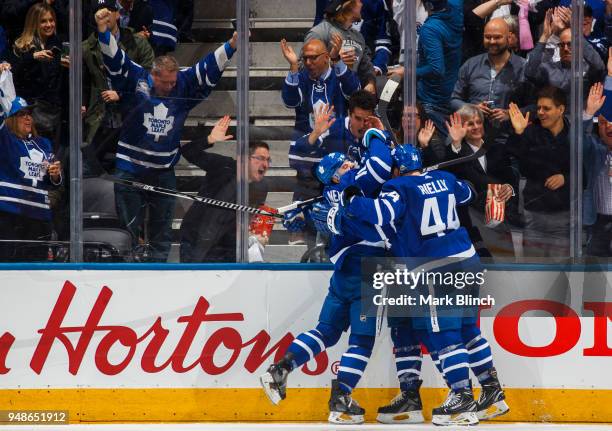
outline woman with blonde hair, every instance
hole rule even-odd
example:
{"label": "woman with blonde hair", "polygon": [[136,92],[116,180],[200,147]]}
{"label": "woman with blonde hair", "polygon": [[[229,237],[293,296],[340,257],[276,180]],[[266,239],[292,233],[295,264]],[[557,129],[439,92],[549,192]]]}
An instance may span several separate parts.
{"label": "woman with blonde hair", "polygon": [[31,108],[23,98],[15,96],[10,63],[0,63],[0,128],[0,241],[0,261],[28,261],[47,260],[47,247],[39,243],[28,244],[19,241],[30,240],[39,241],[50,240],[52,211],[50,205],[49,190],[62,184],[61,165],[59,161],[55,161],[51,142],[47,139],[37,135],[31,112]]}
{"label": "woman with blonde hair", "polygon": [[59,144],[62,111],[62,106],[66,105],[62,88],[69,61],[68,57],[62,53],[63,44],[56,34],[56,14],[52,7],[44,3],[36,3],[28,10],[23,31],[14,43],[10,62],[13,66],[16,91],[30,104],[34,105],[32,114],[40,134]]}

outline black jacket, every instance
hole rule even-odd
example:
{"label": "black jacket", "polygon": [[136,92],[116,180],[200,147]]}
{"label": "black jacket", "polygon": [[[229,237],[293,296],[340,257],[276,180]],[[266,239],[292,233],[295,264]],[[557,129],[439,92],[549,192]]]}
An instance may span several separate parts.
{"label": "black jacket", "polygon": [[[40,0],[2,0],[0,3],[0,24],[5,30],[10,46],[18,38],[23,30],[26,15],[30,7],[36,3],[40,3]],[[69,0],[56,0],[52,6],[56,14],[57,21],[56,24],[57,31],[62,39],[68,39],[69,13]]]}
{"label": "black jacket", "polygon": [[[514,213],[513,215],[518,215],[518,174],[512,167],[511,160],[506,145],[500,144],[492,144],[488,149],[484,156],[486,161],[486,173],[478,159],[472,161],[456,165],[449,168],[458,178],[467,180],[474,185],[478,194],[477,199],[470,204],[479,211],[484,213],[488,184],[508,184],[512,186],[515,192],[515,196],[510,199],[506,206],[506,211]],[[454,159],[468,156],[474,154],[474,152],[467,142],[463,141],[459,153],[453,152],[450,145],[447,148],[448,159]]]}
{"label": "black jacket", "polygon": [[[180,232],[180,262],[200,263],[205,262],[236,262],[236,212],[234,211],[194,202],[185,215],[182,222]],[[227,202],[236,202],[236,161],[232,158],[208,152],[202,149],[201,143],[193,142],[182,147],[182,155],[191,163],[206,171],[206,175],[197,195]],[[257,184],[251,183],[249,189],[249,201],[251,205],[256,206],[261,205],[265,200],[266,195],[265,184]]]}
{"label": "black jacket", "polygon": [[[549,131],[541,126],[539,122],[529,125],[521,135],[512,134],[507,143],[509,151],[518,159],[520,173],[527,179],[524,191],[524,205],[526,210],[542,212],[551,212],[568,210],[570,201],[570,158],[569,123],[564,118],[564,128],[556,137]],[[563,174],[565,181],[564,185],[558,189],[553,191],[544,186],[546,179],[556,174]]]}
{"label": "black jacket", "polygon": [[33,53],[43,49],[40,42],[34,41],[35,46],[28,51],[24,52],[19,52],[13,47],[10,54],[9,60],[12,66],[15,87],[17,94],[26,99],[29,103],[33,103],[37,100],[43,100],[57,106],[62,106],[67,100],[65,86],[68,73],[68,69],[62,66],[60,60],[60,52],[62,47],[62,42],[56,35],[47,40],[44,49],[49,50],[56,46],[60,51],[56,51],[53,60],[49,61],[39,61],[33,58]]}

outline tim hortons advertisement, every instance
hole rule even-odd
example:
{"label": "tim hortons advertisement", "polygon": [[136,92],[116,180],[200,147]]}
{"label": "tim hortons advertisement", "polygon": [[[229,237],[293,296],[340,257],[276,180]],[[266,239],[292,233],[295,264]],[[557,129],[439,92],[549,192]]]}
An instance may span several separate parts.
{"label": "tim hortons advertisement", "polygon": [[[319,310],[328,288],[330,271],[257,271],[1,271],[2,297],[0,307],[0,388],[6,389],[79,388],[257,388],[259,376],[272,361],[279,358],[296,335],[316,325]],[[504,286],[491,291],[495,301],[481,309],[480,325],[492,348],[496,366],[507,388],[612,389],[610,367],[612,352],[612,297],[605,298],[612,280],[611,273],[498,272],[489,271],[487,285]],[[329,385],[347,341],[346,334],[336,347],[320,355],[291,376],[291,387],[317,388]],[[360,386],[367,388],[393,388],[397,386],[388,331],[384,329]],[[426,358],[423,369],[424,386],[443,388],[444,383]]]}

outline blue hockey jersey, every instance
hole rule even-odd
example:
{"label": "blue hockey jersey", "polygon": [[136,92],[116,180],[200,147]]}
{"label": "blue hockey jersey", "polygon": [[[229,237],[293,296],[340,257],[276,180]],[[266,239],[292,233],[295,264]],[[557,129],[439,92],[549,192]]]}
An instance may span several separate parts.
{"label": "blue hockey jersey", "polygon": [[[361,33],[370,49],[374,54],[372,61],[374,67],[379,69],[383,75],[386,74],[391,52],[391,38],[389,28],[389,13],[386,4],[384,0],[363,0],[362,3],[361,15],[362,19],[360,22],[353,24],[353,28]],[[323,0],[316,1],[316,12],[313,27],[320,23],[323,19],[324,15],[324,10],[327,2]]]}
{"label": "blue hockey jersey", "polygon": [[[52,214],[49,202],[48,190],[52,184],[45,168],[53,158],[52,145],[50,141],[42,137],[29,137],[22,140],[10,131],[5,123],[6,113],[2,107],[10,106],[10,100],[6,104],[4,99],[0,105],[0,166],[0,211],[21,215],[30,218],[41,220],[51,220]],[[0,98],[6,99],[5,93],[0,92]]]}
{"label": "blue hockey jersey", "polygon": [[349,125],[349,117],[338,117],[327,132],[320,136],[314,145],[310,145],[308,141],[309,134],[305,134],[295,141],[290,144],[288,157],[290,166],[298,171],[298,175],[311,175],[314,165],[319,162],[324,156],[333,152],[347,153],[349,146],[358,144],[360,140],[351,133]]}
{"label": "blue hockey jersey", "polygon": [[180,159],[180,138],[183,126],[189,111],[209,95],[220,79],[225,66],[235,51],[227,42],[191,67],[178,71],[176,85],[168,97],[155,96],[152,77],[146,70],[129,59],[126,53],[119,48],[115,39],[110,32],[99,33],[99,41],[103,55],[104,63],[114,88],[123,93],[122,102],[127,109],[118,144],[116,168],[136,174],[145,174],[155,170],[172,168]]}
{"label": "blue hockey jersey", "polygon": [[[362,151],[358,160],[363,166],[345,173],[341,178],[340,183],[325,187],[324,195],[331,205],[339,204],[341,192],[351,184],[360,188],[365,195],[372,198],[377,196],[383,183],[391,178],[391,155],[386,136],[381,131],[374,129],[369,129],[365,134],[361,145]],[[329,247],[330,260],[336,268],[341,267],[345,257],[349,254],[364,256],[383,256],[392,245],[394,232],[390,226],[378,226],[353,218],[342,217],[342,235],[332,235]]]}
{"label": "blue hockey jersey", "polygon": [[360,31],[369,47],[374,53],[372,61],[373,65],[385,76],[391,53],[391,38],[389,28],[389,13],[384,0],[363,0],[363,5],[361,11],[362,21],[352,25],[354,29]]}
{"label": "blue hockey jersey", "polygon": [[350,69],[340,60],[317,80],[310,78],[306,69],[293,73],[289,73],[283,84],[281,94],[283,102],[286,107],[295,109],[295,140],[305,134],[311,133],[314,123],[313,111],[319,106],[325,104],[333,105],[336,117],[346,116],[347,112],[348,98],[356,91],[360,89],[360,82],[357,74]]}
{"label": "blue hockey jersey", "polygon": [[[159,46],[168,47],[171,51],[175,49],[177,42],[178,34],[178,30],[176,26],[176,0],[150,0],[151,5],[153,12],[153,19],[151,31],[151,39],[150,41],[153,46]],[[142,29],[135,29],[136,31],[140,31]]]}
{"label": "blue hockey jersey", "polygon": [[346,209],[348,216],[380,226],[391,226],[397,233],[397,241],[392,245],[393,255],[403,257],[470,257],[476,254],[466,230],[460,226],[456,206],[467,204],[474,197],[471,189],[463,182],[456,179],[452,174],[442,171],[434,171],[423,175],[397,177],[385,183],[378,198],[374,199],[359,197],[354,197]]}

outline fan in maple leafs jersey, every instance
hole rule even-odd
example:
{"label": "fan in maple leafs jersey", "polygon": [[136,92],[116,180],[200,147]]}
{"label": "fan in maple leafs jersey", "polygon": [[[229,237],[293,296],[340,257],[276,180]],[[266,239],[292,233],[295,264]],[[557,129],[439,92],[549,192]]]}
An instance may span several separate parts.
{"label": "fan in maple leafs jersey", "polygon": [[[176,177],[173,169],[180,157],[180,139],[185,120],[189,112],[210,94],[221,77],[224,68],[235,51],[237,35],[191,67],[179,70],[176,60],[171,55],[155,58],[151,73],[132,61],[118,45],[116,40],[107,27],[107,17],[110,13],[106,8],[96,12],[96,21],[98,28],[98,38],[106,69],[113,88],[122,93],[122,106],[125,112],[117,149],[115,175],[122,179],[130,180],[170,189],[176,189]],[[146,250],[147,260],[157,262],[166,262],[172,242],[172,225],[175,197],[156,195],[116,184],[115,189],[117,211],[120,221],[132,234],[134,248],[138,245],[139,239],[143,238],[145,211],[149,207],[148,229],[150,250]]]}
{"label": "fan in maple leafs jersey", "polygon": [[124,95],[124,105],[129,111],[123,125],[118,146],[116,168],[133,173],[147,173],[155,169],[167,169],[172,167],[178,162],[180,155],[180,137],[188,112],[209,96],[215,86],[220,79],[225,66],[236,50],[227,42],[191,67],[179,70],[176,76],[176,85],[166,94],[161,97],[151,74],[146,70],[132,61],[118,45],[113,35],[108,31],[99,33],[99,40],[105,66],[113,86]]}
{"label": "fan in maple leafs jersey", "polygon": [[[62,183],[61,167],[59,162],[55,162],[51,142],[47,139],[36,135],[30,107],[23,98],[16,96],[9,64],[1,62],[0,70],[0,240],[50,240],[52,213],[48,190]],[[0,261],[24,261],[47,260],[47,246],[25,245],[18,243],[1,243],[0,248]]]}

